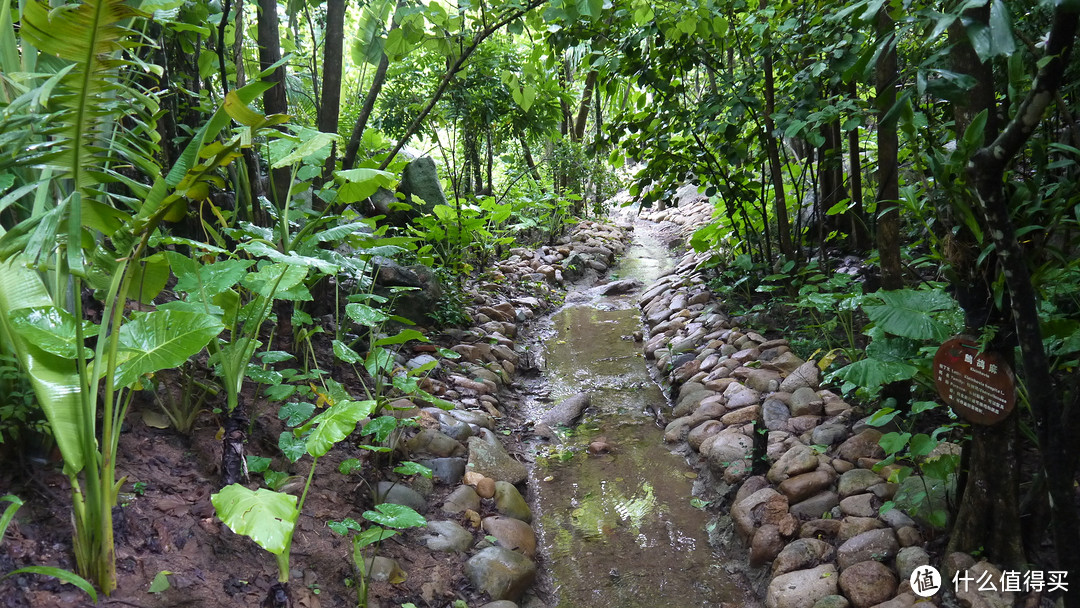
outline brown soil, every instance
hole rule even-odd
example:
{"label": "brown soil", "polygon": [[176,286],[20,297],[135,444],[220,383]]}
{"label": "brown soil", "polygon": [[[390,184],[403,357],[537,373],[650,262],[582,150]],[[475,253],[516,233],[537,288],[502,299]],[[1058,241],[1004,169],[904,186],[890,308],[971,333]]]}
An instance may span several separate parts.
{"label": "brown soil", "polygon": [[[129,412],[128,429],[121,435],[118,475],[128,477],[115,516],[118,587],[109,598],[101,597],[99,605],[146,607],[201,606],[259,606],[277,577],[275,558],[247,538],[233,533],[216,518],[209,496],[218,489],[221,444],[215,437],[219,427],[213,415],[202,415],[190,437],[144,425],[139,411]],[[294,537],[291,564],[293,576],[290,586],[296,607],[313,608],[356,605],[356,591],[345,584],[354,577],[351,541],[330,531],[325,522],[349,517],[362,522],[361,514],[373,504],[369,489],[382,471],[368,460],[371,454],[355,446],[362,441],[355,437],[343,441],[320,461]],[[58,463],[16,463],[9,457],[0,471],[0,495],[13,493],[25,501],[0,545],[0,573],[31,565],[51,565],[74,570],[71,535],[69,484]],[[462,573],[462,556],[440,553],[433,556],[419,540],[423,530],[411,530],[384,542],[378,554],[396,559],[409,577],[401,584],[375,583],[368,596],[372,606],[395,607],[409,601],[420,607],[445,606],[458,598],[478,604]],[[0,607],[77,607],[93,605],[85,594],[52,578],[25,574],[0,580]],[[276,439],[284,427],[272,413],[277,405],[263,406],[247,446],[248,454],[273,457],[273,468],[299,476],[289,491],[298,496],[311,461],[307,456],[294,465],[281,456]],[[345,458],[365,459],[363,474],[344,477],[336,468]],[[147,592],[152,580],[161,571],[169,571],[170,588],[157,594]],[[438,505],[448,488],[437,486],[429,504]],[[132,493],[134,481],[147,484],[141,496]],[[249,487],[254,487],[261,476],[253,475]]]}

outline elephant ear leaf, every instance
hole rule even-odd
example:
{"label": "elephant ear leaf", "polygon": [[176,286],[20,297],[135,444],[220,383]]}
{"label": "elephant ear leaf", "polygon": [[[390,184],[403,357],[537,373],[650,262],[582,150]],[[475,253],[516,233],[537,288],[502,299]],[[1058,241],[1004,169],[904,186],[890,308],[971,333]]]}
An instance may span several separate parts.
{"label": "elephant ear leaf", "polygon": [[295,525],[299,515],[297,508],[297,497],[283,492],[277,492],[263,488],[254,491],[239,484],[231,484],[210,497],[219,518],[235,533],[249,537],[265,550],[276,555],[281,555],[290,543]]}
{"label": "elephant ear leaf", "polygon": [[949,327],[937,319],[935,313],[955,308],[957,303],[942,290],[918,290],[904,289],[900,290],[879,292],[875,294],[883,300],[884,305],[864,305],[863,308],[870,320],[883,330],[894,335],[917,340],[927,340],[942,341],[947,338],[950,332]]}
{"label": "elephant ear leaf", "polygon": [[[78,357],[77,342],[76,321],[70,313],[53,305],[43,307],[29,307],[11,311],[8,316],[13,329],[26,341],[51,354],[67,359],[74,359]],[[84,337],[90,337],[97,334],[98,327],[90,323],[84,323]],[[83,346],[83,355],[87,358],[92,357],[92,350]]]}
{"label": "elephant ear leaf", "polygon": [[157,310],[138,317],[121,327],[119,338],[122,360],[116,369],[115,386],[129,386],[145,374],[168,368],[178,367],[190,357],[196,354],[224,329],[222,322],[210,314],[178,310]]}

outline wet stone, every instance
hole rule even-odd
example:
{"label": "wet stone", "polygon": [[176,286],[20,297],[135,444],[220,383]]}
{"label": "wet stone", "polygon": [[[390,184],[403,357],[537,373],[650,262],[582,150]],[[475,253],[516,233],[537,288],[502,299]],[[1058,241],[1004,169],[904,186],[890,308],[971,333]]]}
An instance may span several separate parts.
{"label": "wet stone", "polygon": [[858,535],[872,530],[881,529],[885,527],[881,520],[876,517],[847,516],[840,520],[840,524],[839,529],[836,534],[837,542],[841,544]]}
{"label": "wet stone", "polygon": [[425,529],[431,534],[424,539],[429,550],[449,552],[464,552],[472,545],[473,535],[456,522],[450,521],[429,521]]}
{"label": "wet stone", "polygon": [[447,485],[452,485],[460,482],[464,474],[465,470],[466,462],[464,458],[438,458],[417,461],[418,463],[431,469],[433,478],[439,483]]}
{"label": "wet stone", "polygon": [[466,562],[465,572],[473,586],[480,591],[485,592],[493,599],[518,600],[533,583],[536,576],[536,565],[530,559],[519,553],[500,547],[489,547],[480,551]]}
{"label": "wet stone", "polygon": [[479,510],[480,504],[480,498],[472,487],[463,485],[456,488],[446,499],[442,507],[443,512],[449,514],[455,514],[471,510],[475,511]]}
{"label": "wet stone", "polygon": [[813,471],[819,465],[816,452],[804,444],[799,443],[791,448],[780,457],[770,468],[767,475],[767,480],[778,484],[794,476]]}
{"label": "wet stone", "polygon": [[846,498],[855,494],[864,493],[869,487],[882,482],[881,477],[876,473],[868,469],[853,469],[841,475],[838,484],[838,492],[842,498]]}
{"label": "wet stone", "polygon": [[420,513],[426,512],[427,508],[426,500],[418,492],[407,486],[402,484],[388,481],[380,481],[376,486],[377,504],[382,503],[387,503],[407,506]]}
{"label": "wet stone", "polygon": [[812,608],[815,602],[828,595],[835,595],[838,590],[838,578],[835,566],[831,564],[825,564],[814,568],[794,571],[775,577],[769,584],[766,594],[766,608]]}
{"label": "wet stone", "polygon": [[532,521],[532,514],[531,510],[520,493],[514,485],[504,481],[497,481],[495,484],[495,490],[494,497],[496,504],[496,509],[500,514],[517,519],[528,523]]}
{"label": "wet stone", "polygon": [[812,568],[832,560],[835,552],[831,544],[817,538],[801,538],[793,541],[782,549],[773,561],[772,572],[773,576],[793,571]]}
{"label": "wet stone", "polygon": [[724,424],[716,420],[707,420],[692,429],[687,436],[687,442],[695,451],[699,451],[702,443],[705,439],[720,432],[724,428]]}
{"label": "wet stone", "polygon": [[876,561],[863,561],[843,569],[839,578],[839,585],[844,594],[851,602],[854,608],[869,608],[891,598],[895,592],[898,581],[896,575],[885,565]]}
{"label": "wet stone", "polygon": [[838,495],[834,492],[830,491],[826,491],[806,499],[790,507],[790,512],[798,518],[802,520],[818,519],[822,518],[823,514],[831,512],[833,508],[838,506],[839,502]]}
{"label": "wet stone", "polygon": [[498,481],[504,481],[515,484],[525,480],[527,473],[524,465],[509,455],[496,437],[471,437],[468,441],[469,449],[468,470],[480,473]]}
{"label": "wet stone", "polygon": [[833,477],[826,471],[815,471],[791,477],[779,484],[777,489],[786,496],[791,503],[798,503],[810,497],[831,486]]}
{"label": "wet stone", "polygon": [[895,534],[891,528],[883,528],[862,533],[843,543],[837,550],[837,563],[842,570],[857,563],[869,560],[881,560],[886,561],[895,556],[899,549]]}
{"label": "wet stone", "polygon": [[536,552],[536,536],[530,525],[518,519],[502,516],[494,516],[483,519],[482,526],[484,531],[498,540],[499,545],[512,550],[517,551],[530,558],[534,557]]}
{"label": "wet stone", "polygon": [[438,457],[446,457],[464,455],[465,449],[460,442],[441,432],[433,429],[422,429],[418,434],[408,441],[407,445],[410,453],[419,454],[428,454]]}
{"label": "wet stone", "polygon": [[767,399],[762,406],[762,415],[766,428],[773,430],[788,430],[788,421],[790,417],[790,412],[788,406],[784,403],[776,399]]}

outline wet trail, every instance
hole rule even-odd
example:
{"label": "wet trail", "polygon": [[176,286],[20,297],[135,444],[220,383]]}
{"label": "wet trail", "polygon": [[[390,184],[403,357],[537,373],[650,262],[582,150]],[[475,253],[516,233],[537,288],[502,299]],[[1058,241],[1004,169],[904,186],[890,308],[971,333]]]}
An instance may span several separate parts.
{"label": "wet trail", "polygon": [[[636,300],[640,290],[614,297],[599,296],[595,289],[570,294],[565,305],[551,316],[543,346],[543,369],[551,404],[583,391],[591,393],[591,404],[579,426],[562,432],[562,445],[537,458],[529,485],[535,489],[534,510],[539,516],[538,532],[547,578],[543,585],[558,596],[558,607],[623,608],[669,606],[718,606],[723,602],[739,603],[746,593],[738,588],[709,544],[706,532],[707,514],[691,504],[694,473],[683,457],[671,453],[650,410],[664,406],[665,398],[648,374],[640,345],[631,336],[642,328]],[[639,221],[630,247],[613,274],[620,279],[638,279],[647,287],[673,265],[670,252],[649,232],[648,224]],[[588,448],[593,441],[611,447],[609,452],[591,455]]]}

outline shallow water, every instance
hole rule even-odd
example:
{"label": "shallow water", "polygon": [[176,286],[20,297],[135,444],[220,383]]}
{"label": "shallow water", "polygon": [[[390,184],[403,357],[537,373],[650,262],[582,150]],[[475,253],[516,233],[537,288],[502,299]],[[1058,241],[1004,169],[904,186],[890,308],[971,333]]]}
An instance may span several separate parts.
{"label": "shallow water", "polygon": [[[553,314],[542,357],[551,404],[584,390],[591,394],[591,404],[579,426],[562,432],[562,444],[538,455],[529,488],[536,488],[535,506],[539,517],[539,537],[550,589],[557,595],[559,608],[604,607],[715,606],[744,597],[708,543],[705,527],[708,514],[692,505],[692,482],[696,475],[681,457],[670,452],[650,410],[661,407],[666,399],[648,375],[640,344],[630,337],[641,327],[636,301],[637,293],[610,298],[571,293],[567,305]],[[666,249],[639,229],[635,242],[614,273],[620,278],[639,278],[647,287],[673,264]],[[589,454],[587,446],[600,439],[612,446],[610,453]]]}

